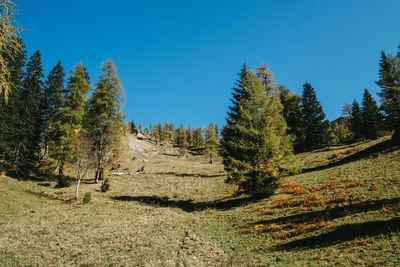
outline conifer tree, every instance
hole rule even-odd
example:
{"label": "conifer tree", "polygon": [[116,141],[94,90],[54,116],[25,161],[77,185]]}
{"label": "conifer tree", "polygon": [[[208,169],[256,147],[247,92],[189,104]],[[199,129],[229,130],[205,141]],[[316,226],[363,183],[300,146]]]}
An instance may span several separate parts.
{"label": "conifer tree", "polygon": [[261,80],[257,78],[255,73],[249,70],[245,64],[244,64],[239,74],[239,78],[233,90],[233,95],[232,104],[229,108],[227,123],[222,131],[221,148],[221,153],[225,168],[230,174],[228,182],[239,185],[240,189],[246,192],[255,193],[268,191],[279,176],[283,164],[292,153],[292,145],[290,136],[286,135],[286,123],[274,99],[269,96]]}
{"label": "conifer tree", "polygon": [[378,139],[378,133],[382,128],[382,119],[381,121],[382,116],[379,112],[377,104],[370,94],[366,88],[363,96],[361,112],[362,127],[361,131],[364,137],[368,139]]}
{"label": "conifer tree", "polygon": [[176,138],[175,142],[178,147],[179,147],[181,155],[182,156],[184,155],[188,146],[187,138],[187,134],[184,126],[183,124],[177,129],[176,130]]}
{"label": "conifer tree", "polygon": [[349,120],[350,124],[350,129],[353,133],[355,141],[359,140],[362,136],[363,138],[362,131],[362,118],[360,106],[356,100],[355,99],[351,106],[350,116]]}
{"label": "conifer tree", "polygon": [[188,147],[194,146],[194,139],[193,128],[192,130],[191,126],[187,126],[189,127],[186,130],[186,140]]}
{"label": "conifer tree", "polygon": [[283,115],[286,121],[288,128],[288,134],[290,134],[295,138],[293,143],[295,152],[301,151],[301,146],[303,142],[304,138],[303,133],[302,116],[301,101],[301,97],[296,94],[292,92],[284,86],[279,86],[280,96],[280,100],[283,106]]}
{"label": "conifer tree", "polygon": [[194,128],[193,129],[193,146],[198,147],[200,147],[204,145],[204,139],[203,132],[201,127],[196,127]]}
{"label": "conifer tree", "polygon": [[205,129],[205,137],[206,135],[205,144],[205,151],[210,157],[210,164],[213,164],[215,155],[217,154],[218,150],[218,146],[219,144],[216,131],[215,132],[215,127],[213,123],[209,123],[211,124]]}
{"label": "conifer tree", "polygon": [[55,131],[54,127],[55,128],[60,121],[60,114],[61,108],[65,101],[66,94],[65,89],[65,75],[64,70],[62,66],[61,61],[58,61],[57,65],[51,70],[44,85],[44,92],[42,100],[43,104],[42,105],[44,116],[43,148],[45,152],[44,159],[47,159],[49,146],[48,143],[52,141],[50,133]]}
{"label": "conifer tree", "polygon": [[134,121],[132,120],[129,124],[130,129],[130,133],[133,134],[135,134],[137,130],[136,131],[136,126]]}
{"label": "conifer tree", "polygon": [[[18,54],[23,49],[21,40],[17,37],[21,29],[16,26],[15,27],[16,21],[14,17],[15,12],[14,5],[11,0],[2,0],[0,4],[0,97],[0,101],[3,101],[3,98],[7,103],[10,91],[12,91],[12,81],[10,81],[11,70],[9,65],[10,59],[10,55]],[[5,47],[10,53],[8,55],[4,55]]]}
{"label": "conifer tree", "polygon": [[400,47],[399,52],[397,56],[390,54],[388,56],[382,51],[381,56],[379,74],[379,79],[376,83],[381,87],[381,91],[377,94],[381,97],[381,109],[385,115],[385,121],[388,128],[395,131],[392,137],[392,140],[397,143],[400,143]]}
{"label": "conifer tree", "polygon": [[[26,53],[22,40],[18,39],[20,49],[15,50],[7,45],[3,46],[1,51],[3,59],[8,62],[10,93],[8,96],[8,102],[0,100],[0,154],[4,156],[3,160],[4,168],[10,169],[15,161],[15,157],[18,153],[22,138],[21,137],[21,117],[20,117],[23,107],[21,100],[23,80],[25,73],[23,69],[25,65]],[[0,157],[0,163],[1,165],[1,156]],[[0,165],[0,171],[2,169]]]}
{"label": "conifer tree", "polygon": [[42,104],[43,86],[43,70],[41,62],[41,55],[39,51],[36,51],[31,57],[27,64],[26,73],[23,82],[23,89],[21,95],[21,100],[23,108],[21,112],[21,136],[20,145],[17,152],[16,151],[17,156],[13,165],[13,170],[22,174],[27,175],[30,170],[34,170],[37,166],[40,160],[40,146],[43,127],[43,112],[41,102]]}
{"label": "conifer tree", "polygon": [[81,62],[78,65],[74,67],[68,80],[67,91],[61,94],[61,103],[56,112],[57,116],[56,115],[57,120],[51,128],[50,135],[50,156],[57,161],[58,173],[59,181],[62,181],[64,174],[64,165],[74,159],[74,148],[79,141],[79,134],[84,131],[83,126],[85,115],[86,96],[90,91],[91,87],[89,81],[89,75]]}
{"label": "conifer tree", "polygon": [[[123,98],[123,89],[120,81],[117,75],[115,66],[111,59],[102,66],[103,73],[100,76],[94,92],[88,102],[88,122],[90,126],[88,128],[89,132],[94,144],[94,149],[96,156],[96,172],[95,179],[96,183],[104,177],[104,168],[115,160],[118,155],[119,149],[119,143],[122,132],[122,120],[123,116],[122,112]],[[140,128],[143,132],[143,126],[141,123]]]}
{"label": "conifer tree", "polygon": [[314,150],[326,146],[329,142],[329,123],[324,123],[325,115],[319,102],[317,99],[316,94],[313,88],[310,83],[306,82],[303,87],[303,92],[301,101],[302,119],[302,123],[304,139],[301,145],[304,151]]}

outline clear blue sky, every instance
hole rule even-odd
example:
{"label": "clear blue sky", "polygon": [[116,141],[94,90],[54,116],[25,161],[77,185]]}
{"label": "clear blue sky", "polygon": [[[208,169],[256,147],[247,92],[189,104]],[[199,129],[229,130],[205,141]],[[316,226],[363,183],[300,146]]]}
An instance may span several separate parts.
{"label": "clear blue sky", "polygon": [[145,123],[172,122],[178,124],[207,126],[211,120],[223,126],[237,72],[244,61],[253,69],[261,63],[269,64],[277,82],[284,85],[296,93],[301,94],[303,85],[307,80],[314,87],[328,119],[332,120],[338,117],[345,102],[351,102],[355,99],[360,100],[364,89],[368,88],[375,97],[379,89],[374,82],[378,77],[378,64],[381,50],[395,53],[400,42],[400,0],[333,0],[207,1],[190,1],[78,0],[14,0],[19,10],[18,20],[23,28],[30,29],[22,34],[29,56],[40,48],[46,75],[59,59],[68,73],[81,60],[90,73],[92,84],[96,81],[100,73],[100,64],[109,58],[113,58],[127,96],[124,110],[129,119]]}

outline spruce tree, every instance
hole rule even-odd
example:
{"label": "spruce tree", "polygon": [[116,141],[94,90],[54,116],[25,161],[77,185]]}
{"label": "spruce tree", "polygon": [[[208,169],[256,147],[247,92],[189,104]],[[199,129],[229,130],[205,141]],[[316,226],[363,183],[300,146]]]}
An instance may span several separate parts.
{"label": "spruce tree", "polygon": [[303,92],[301,101],[302,119],[302,128],[304,139],[301,145],[304,151],[308,151],[324,147],[329,143],[329,133],[328,135],[329,122],[328,124],[324,122],[325,116],[320,103],[317,99],[316,94],[314,89],[310,83],[306,82],[303,87]]}
{"label": "spruce tree", "polygon": [[205,137],[206,135],[205,144],[205,150],[206,154],[210,156],[210,164],[213,164],[215,155],[217,154],[218,150],[218,146],[219,144],[216,131],[215,132],[215,127],[213,123],[209,123],[211,124],[206,128],[205,129]]}
{"label": "spruce tree", "polygon": [[[120,81],[116,73],[117,72],[114,64],[111,59],[102,66],[103,73],[100,76],[94,92],[88,102],[88,119],[89,127],[87,128],[94,143],[94,149],[97,162],[95,179],[96,183],[104,177],[104,168],[111,163],[117,158],[119,151],[119,143],[122,132],[122,120],[123,116],[122,112],[123,98],[123,89]],[[143,133],[143,125],[140,123],[140,129]]]}
{"label": "spruce tree", "polygon": [[183,156],[185,153],[188,146],[187,137],[187,133],[185,128],[183,124],[178,128],[176,130],[176,138],[175,142],[178,147],[179,147],[181,156]]}
{"label": "spruce tree", "polygon": [[198,147],[202,147],[204,144],[204,139],[203,132],[201,127],[196,127],[194,128],[193,129],[193,146]]}
{"label": "spruce tree", "polygon": [[377,104],[370,94],[367,89],[365,89],[362,102],[361,114],[362,126],[362,133],[365,138],[370,139],[378,139],[378,133],[382,128],[381,114],[379,112]]}
{"label": "spruce tree", "polygon": [[290,136],[286,135],[286,131],[287,125],[274,99],[266,92],[265,87],[260,79],[244,64],[240,72],[236,85],[233,89],[233,95],[232,104],[229,108],[227,123],[222,131],[221,148],[221,154],[223,157],[223,163],[225,168],[230,174],[227,182],[237,184],[241,190],[250,193],[256,193],[268,191],[280,175],[284,163],[292,154],[292,145]]}
{"label": "spruce tree", "polygon": [[[2,58],[8,62],[10,93],[8,96],[8,102],[0,100],[0,165],[4,165],[0,169],[4,168],[11,169],[19,150],[21,137],[21,115],[23,107],[21,100],[23,80],[25,74],[24,69],[26,57],[26,52],[22,40],[18,38],[19,45],[17,50],[7,45],[2,46]],[[3,160],[1,157],[2,154]]]}
{"label": "spruce tree", "polygon": [[17,152],[17,156],[13,165],[13,170],[22,174],[28,175],[30,171],[36,168],[40,160],[40,147],[43,128],[43,111],[41,103],[42,103],[43,87],[43,70],[41,62],[41,55],[39,51],[36,51],[31,57],[27,64],[26,73],[23,82],[23,89],[21,95],[21,100],[23,108],[21,112],[21,136],[20,145]]}
{"label": "spruce tree", "polygon": [[356,141],[363,137],[362,130],[362,118],[360,106],[356,100],[355,99],[351,106],[350,116],[349,120],[350,124],[350,129],[352,132],[354,136],[354,140]]}
{"label": "spruce tree", "polygon": [[65,75],[64,70],[62,66],[61,61],[58,61],[57,65],[51,70],[44,85],[44,94],[42,100],[43,104],[42,105],[44,117],[43,148],[45,152],[44,159],[47,159],[48,156],[49,142],[53,141],[50,133],[54,131],[60,121],[60,112],[61,108],[65,101],[66,94],[65,89]]}
{"label": "spruce tree", "polygon": [[379,74],[379,79],[376,83],[381,87],[381,91],[377,94],[381,97],[381,109],[385,115],[385,121],[388,128],[395,131],[393,135],[392,140],[397,143],[400,143],[400,47],[399,52],[397,56],[390,54],[388,56],[382,51],[381,56]]}
{"label": "spruce tree", "polygon": [[301,97],[296,94],[292,92],[284,86],[279,86],[280,96],[280,100],[283,106],[283,115],[286,121],[288,128],[287,133],[292,135],[294,138],[294,144],[293,142],[295,152],[301,151],[301,146],[304,139],[303,132],[302,120]]}

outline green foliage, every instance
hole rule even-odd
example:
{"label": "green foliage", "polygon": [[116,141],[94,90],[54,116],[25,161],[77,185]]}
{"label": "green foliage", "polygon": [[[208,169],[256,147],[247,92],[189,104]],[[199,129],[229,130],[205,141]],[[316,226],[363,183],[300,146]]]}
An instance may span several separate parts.
{"label": "green foliage", "polygon": [[180,149],[181,154],[184,155],[188,146],[187,138],[187,134],[184,126],[183,124],[178,128],[176,130],[175,139],[175,143]]}
{"label": "green foliage", "polygon": [[62,188],[71,186],[71,181],[68,176],[61,176],[63,177],[59,177],[58,182],[56,186],[56,188]]}
{"label": "green foliage", "polygon": [[205,143],[205,150],[206,154],[210,156],[210,163],[213,163],[214,156],[218,153],[218,149],[219,143],[216,131],[215,132],[215,127],[213,123],[209,123],[211,124],[205,129],[205,134],[206,138]]}
{"label": "green foliage", "polygon": [[11,91],[13,84],[10,79],[10,75],[12,76],[11,70],[9,64],[9,58],[2,53],[5,47],[11,52],[8,56],[20,53],[22,47],[22,43],[18,37],[18,33],[19,33],[21,29],[15,26],[16,22],[14,16],[15,12],[14,5],[10,0],[3,0],[0,6],[0,68],[0,96],[3,95],[5,102],[8,102],[8,97]]}
{"label": "green foliage", "polygon": [[201,127],[196,127],[192,129],[193,142],[193,146],[198,147],[200,147],[204,145],[204,139],[203,132]]}
{"label": "green foliage", "polygon": [[304,151],[308,151],[316,149],[321,148],[329,144],[331,141],[329,130],[329,122],[324,121],[325,117],[322,107],[317,99],[316,94],[313,87],[307,81],[303,87],[303,92],[301,101],[302,117],[302,123],[303,139],[301,142],[301,146]]}
{"label": "green foliage", "polygon": [[101,188],[101,192],[107,192],[110,188],[110,186],[109,179],[105,179],[102,184],[100,190]]}
{"label": "green foliage", "polygon": [[400,49],[397,57],[390,54],[388,56],[382,51],[381,56],[379,74],[379,79],[376,83],[381,87],[381,91],[377,94],[381,97],[381,109],[385,115],[385,121],[388,128],[395,131],[393,136],[393,140],[400,143]]}
{"label": "green foliage", "polygon": [[239,75],[233,95],[232,104],[229,108],[227,123],[222,131],[221,148],[221,154],[223,157],[223,163],[225,168],[230,174],[228,182],[239,185],[240,190],[251,193],[268,192],[281,173],[281,168],[290,156],[292,156],[292,141],[290,136],[286,134],[287,125],[280,111],[276,98],[271,97],[266,90],[262,82],[253,71],[247,69],[245,63]]}
{"label": "green foliage", "polygon": [[89,203],[92,199],[92,197],[91,192],[86,192],[84,195],[83,199],[83,203]]}
{"label": "green foliage", "polygon": [[[86,129],[88,129],[90,137],[93,141],[97,164],[97,168],[96,183],[98,178],[102,179],[104,167],[112,163],[117,157],[119,153],[119,142],[122,135],[123,116],[122,112],[123,98],[124,97],[123,90],[121,83],[116,73],[117,71],[115,66],[111,59],[104,63],[102,69],[103,72],[100,76],[94,92],[88,100]],[[143,132],[143,125],[140,123],[140,131]]]}
{"label": "green foliage", "polygon": [[379,111],[376,101],[372,97],[370,93],[365,89],[362,102],[361,114],[362,126],[362,135],[367,139],[376,139],[379,137],[378,132],[383,129],[383,117]]}
{"label": "green foliage", "polygon": [[20,133],[21,137],[19,146],[16,153],[17,155],[13,165],[15,171],[28,176],[29,172],[37,167],[40,160],[40,146],[43,128],[43,111],[41,103],[42,103],[43,89],[43,70],[41,62],[41,55],[39,51],[36,51],[32,56],[27,64],[26,73],[23,82],[23,89],[21,95],[22,108],[21,113],[21,124]]}
{"label": "green foliage", "polygon": [[303,137],[302,118],[301,101],[301,97],[296,94],[292,92],[284,86],[279,87],[280,96],[280,100],[283,106],[283,115],[286,121],[288,128],[287,133],[292,135],[294,138],[294,147],[295,151],[301,151],[301,141],[305,138]]}

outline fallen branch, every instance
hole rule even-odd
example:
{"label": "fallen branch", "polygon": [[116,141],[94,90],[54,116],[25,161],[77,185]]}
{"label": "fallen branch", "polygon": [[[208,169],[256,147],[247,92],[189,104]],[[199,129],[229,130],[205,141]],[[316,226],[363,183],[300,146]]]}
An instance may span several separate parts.
{"label": "fallen branch", "polygon": [[111,175],[118,176],[126,175],[131,176],[133,176],[141,174],[145,172],[144,166],[140,168],[140,169],[133,173],[127,172],[128,173],[118,172],[111,173]]}

